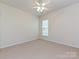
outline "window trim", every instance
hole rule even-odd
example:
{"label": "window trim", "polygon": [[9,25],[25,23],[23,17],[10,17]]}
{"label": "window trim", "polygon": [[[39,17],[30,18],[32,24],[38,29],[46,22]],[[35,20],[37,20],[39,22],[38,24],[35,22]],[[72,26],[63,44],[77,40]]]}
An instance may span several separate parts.
{"label": "window trim", "polygon": [[[43,21],[47,21],[48,22],[47,18],[46,20],[42,20],[41,23],[41,36],[46,37],[48,37],[49,34],[45,35],[43,33],[43,27],[42,29],[43,25]],[[48,24],[47,23],[48,26],[47,27],[50,25]]]}

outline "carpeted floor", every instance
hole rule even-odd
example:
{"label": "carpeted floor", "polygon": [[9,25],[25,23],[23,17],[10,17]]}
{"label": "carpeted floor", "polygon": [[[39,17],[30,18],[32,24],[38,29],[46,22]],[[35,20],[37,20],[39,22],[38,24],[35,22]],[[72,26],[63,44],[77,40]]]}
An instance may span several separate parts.
{"label": "carpeted floor", "polygon": [[33,41],[19,45],[7,48],[1,50],[0,53],[0,59],[79,59],[79,50],[78,52],[79,49],[74,48],[59,44],[50,42],[49,41],[41,40],[37,40]]}

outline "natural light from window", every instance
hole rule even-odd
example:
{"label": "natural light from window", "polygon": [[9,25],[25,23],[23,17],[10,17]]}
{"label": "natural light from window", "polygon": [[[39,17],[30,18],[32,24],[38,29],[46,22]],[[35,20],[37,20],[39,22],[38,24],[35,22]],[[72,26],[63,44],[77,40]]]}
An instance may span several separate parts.
{"label": "natural light from window", "polygon": [[42,23],[42,36],[48,36],[48,20],[43,20]]}

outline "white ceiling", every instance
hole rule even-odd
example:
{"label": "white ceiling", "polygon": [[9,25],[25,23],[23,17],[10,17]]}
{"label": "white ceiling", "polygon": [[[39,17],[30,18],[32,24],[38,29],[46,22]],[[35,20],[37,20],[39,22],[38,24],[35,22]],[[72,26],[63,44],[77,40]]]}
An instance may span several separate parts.
{"label": "white ceiling", "polygon": [[0,2],[7,4],[20,9],[26,11],[30,11],[28,12],[32,11],[32,7],[33,5],[32,0],[0,0]]}
{"label": "white ceiling", "polygon": [[[0,0],[0,2],[2,2],[6,4],[10,5],[17,8],[24,10],[24,11],[33,12],[33,1],[35,0]],[[51,2],[45,6],[48,8],[48,12],[52,12],[51,11],[59,9],[67,6],[75,3],[79,2],[79,0],[49,0],[47,1]],[[43,0],[45,3],[47,0]],[[34,13],[36,14],[35,11]]]}

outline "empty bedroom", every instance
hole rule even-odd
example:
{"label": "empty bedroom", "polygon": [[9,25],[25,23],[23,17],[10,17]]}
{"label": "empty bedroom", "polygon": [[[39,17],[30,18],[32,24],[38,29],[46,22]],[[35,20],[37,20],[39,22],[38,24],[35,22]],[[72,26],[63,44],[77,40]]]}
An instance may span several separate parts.
{"label": "empty bedroom", "polygon": [[0,59],[79,59],[79,0],[0,0]]}

